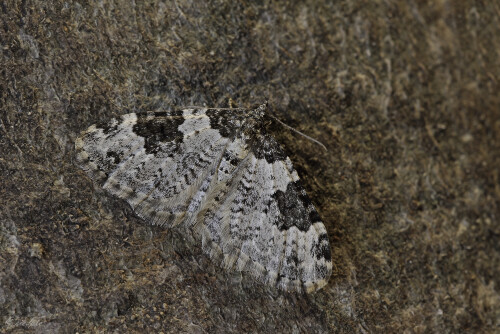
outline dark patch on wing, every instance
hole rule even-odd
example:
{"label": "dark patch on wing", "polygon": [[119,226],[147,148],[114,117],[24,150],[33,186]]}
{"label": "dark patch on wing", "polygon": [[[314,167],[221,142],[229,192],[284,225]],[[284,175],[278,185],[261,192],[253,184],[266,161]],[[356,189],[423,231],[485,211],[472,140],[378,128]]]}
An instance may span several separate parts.
{"label": "dark patch on wing", "polygon": [[143,137],[145,141],[145,147],[146,153],[151,154],[158,152],[161,143],[166,143],[171,142],[177,146],[182,143],[183,137],[183,133],[179,131],[179,127],[184,121],[184,117],[182,117],[182,111],[177,111],[166,113],[162,112],[158,112],[151,114],[138,114],[137,122],[133,127],[133,132],[139,136]]}
{"label": "dark patch on wing", "polygon": [[105,135],[109,135],[114,132],[117,132],[118,128],[118,126],[120,123],[118,120],[114,119],[111,121],[109,121],[105,123],[100,123],[96,125],[97,128],[101,128],[103,132]]}
{"label": "dark patch on wing", "polygon": [[265,159],[270,165],[276,161],[285,161],[287,156],[284,151],[276,140],[272,136],[265,134],[256,134],[256,138],[250,144],[250,149],[257,159]]}
{"label": "dark patch on wing", "polygon": [[316,240],[313,244],[312,248],[312,252],[316,257],[318,259],[324,258],[328,261],[332,260],[331,259],[331,252],[328,237],[326,233],[322,233],[324,234],[319,235],[318,240]]}
{"label": "dark patch on wing", "polygon": [[299,181],[288,183],[285,193],[284,191],[278,190],[272,196],[277,203],[280,214],[274,223],[280,231],[287,230],[293,226],[297,227],[301,231],[305,232],[308,231],[312,224],[310,217],[311,210],[315,210],[309,198],[305,192]]}
{"label": "dark patch on wing", "polygon": [[237,117],[234,117],[234,111],[221,110],[213,109],[207,109],[206,114],[210,120],[210,125],[212,129],[218,130],[221,136],[228,138],[233,138],[239,126],[236,122]]}
{"label": "dark patch on wing", "polygon": [[113,159],[113,163],[116,165],[120,163],[121,159],[121,157],[119,153],[111,151],[108,151],[106,154],[107,157]]}

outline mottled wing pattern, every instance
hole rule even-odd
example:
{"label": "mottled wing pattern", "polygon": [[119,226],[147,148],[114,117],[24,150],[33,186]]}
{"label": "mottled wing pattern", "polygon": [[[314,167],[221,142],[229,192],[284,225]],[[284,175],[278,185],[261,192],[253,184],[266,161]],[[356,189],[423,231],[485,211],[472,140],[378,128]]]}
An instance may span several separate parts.
{"label": "mottled wing pattern", "polygon": [[[82,168],[105,189],[128,202],[139,216],[152,223],[169,227],[183,222],[201,237],[204,250],[224,267],[248,272],[258,279],[285,290],[299,290],[314,291],[325,285],[331,273],[331,257],[328,239],[323,223],[302,186],[290,160],[276,141],[262,130],[255,128],[255,122],[244,122],[250,111],[238,109],[233,112],[219,109],[199,109],[193,108],[178,111],[128,114],[103,125],[92,125],[76,140],[77,159]],[[260,121],[260,115],[250,119]]]}
{"label": "mottled wing pattern", "polygon": [[77,158],[83,169],[102,184],[103,188],[115,195],[126,200],[138,215],[154,224],[172,226],[181,222],[189,210],[196,211],[212,177],[230,139],[221,136],[219,131],[210,127],[210,120],[203,109],[199,110],[188,109],[183,111],[127,114],[107,124],[99,126],[94,125],[83,132],[76,142]]}
{"label": "mottled wing pattern", "polygon": [[[220,170],[218,174],[217,186],[212,189],[196,223],[195,230],[201,234],[204,250],[224,267],[252,273],[257,278],[271,285],[276,285],[285,290],[300,290],[313,291],[325,286],[332,270],[330,246],[324,225],[302,186],[290,160],[272,136],[258,134],[253,140],[247,156],[227,174]],[[244,144],[240,150],[245,150]]]}

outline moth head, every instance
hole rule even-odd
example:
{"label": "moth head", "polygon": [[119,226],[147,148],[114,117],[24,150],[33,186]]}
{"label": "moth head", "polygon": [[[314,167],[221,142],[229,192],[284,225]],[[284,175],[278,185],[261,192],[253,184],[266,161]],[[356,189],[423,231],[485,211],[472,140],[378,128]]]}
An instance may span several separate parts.
{"label": "moth head", "polygon": [[260,128],[264,125],[263,123],[263,119],[265,118],[267,107],[267,101],[263,104],[262,104],[255,108],[247,109],[244,115],[243,123],[246,128],[253,131],[259,131]]}

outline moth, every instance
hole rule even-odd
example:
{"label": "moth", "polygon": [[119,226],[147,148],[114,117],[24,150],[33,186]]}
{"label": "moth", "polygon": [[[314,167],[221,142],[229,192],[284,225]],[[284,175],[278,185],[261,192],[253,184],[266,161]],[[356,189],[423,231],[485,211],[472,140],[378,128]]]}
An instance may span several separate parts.
{"label": "moth", "polygon": [[75,143],[78,164],[96,182],[112,194],[127,201],[137,215],[149,223],[170,228],[183,223],[201,241],[202,249],[217,263],[225,268],[245,272],[265,283],[287,291],[314,291],[326,285],[332,270],[330,246],[324,224],[305,191],[290,160],[278,142],[267,132],[264,123],[267,103],[255,108],[210,108],[190,107],[164,111],[125,114],[102,125],[93,125],[81,133]]}

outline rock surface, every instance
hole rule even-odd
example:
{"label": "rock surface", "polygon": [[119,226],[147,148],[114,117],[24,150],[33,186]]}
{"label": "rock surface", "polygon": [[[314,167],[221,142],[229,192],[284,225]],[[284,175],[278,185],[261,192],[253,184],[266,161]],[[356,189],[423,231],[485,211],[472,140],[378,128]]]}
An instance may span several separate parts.
{"label": "rock surface", "polygon": [[[128,332],[199,333],[417,333],[498,332],[500,325],[500,133],[499,60],[500,40],[499,5],[492,1],[373,2],[352,0],[289,2],[112,1],[6,0],[0,6],[0,331],[13,333]],[[239,274],[227,272],[210,262],[196,242],[179,230],[166,230],[143,223],[124,202],[105,193],[74,165],[74,140],[87,126],[127,112],[188,105],[227,106],[229,99],[246,107],[268,100],[278,118],[327,145],[329,152],[277,125],[274,133],[286,147],[328,229],[334,260],[334,273],[327,287],[310,296],[280,293]]]}

